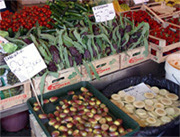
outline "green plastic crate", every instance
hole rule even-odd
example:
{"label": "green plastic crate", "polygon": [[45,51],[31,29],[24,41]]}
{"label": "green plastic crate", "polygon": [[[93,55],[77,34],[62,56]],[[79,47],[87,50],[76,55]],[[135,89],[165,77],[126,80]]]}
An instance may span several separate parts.
{"label": "green plastic crate", "polygon": [[[60,99],[53,103],[45,104],[43,107],[44,112],[48,114],[49,113],[53,113],[51,112],[55,111],[55,106],[59,105],[59,100],[65,99],[70,99],[68,95],[67,94],[68,91],[74,90],[76,95],[77,94],[80,93],[80,89],[81,87],[85,87],[96,97],[103,103],[107,106],[109,110],[109,114],[115,119],[119,118],[123,120],[123,126],[125,129],[130,128],[134,130],[125,135],[126,136],[130,136],[139,131],[140,128],[138,123],[131,118],[121,110],[115,105],[107,98],[100,92],[96,89],[88,82],[80,82],[63,88],[46,93],[43,95],[43,99],[48,99],[53,96],[56,96]],[[33,110],[33,103],[37,102],[35,98],[35,97],[31,98],[27,101],[27,102],[30,112],[32,112],[37,120],[39,124],[47,136],[51,136],[50,133],[55,129],[52,127],[48,126],[48,121],[46,120],[40,120],[38,117],[38,113]],[[40,100],[40,95],[38,97]]]}

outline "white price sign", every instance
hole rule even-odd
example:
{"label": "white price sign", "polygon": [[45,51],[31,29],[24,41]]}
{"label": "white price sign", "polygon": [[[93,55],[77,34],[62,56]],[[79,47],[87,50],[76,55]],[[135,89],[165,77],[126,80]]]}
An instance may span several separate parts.
{"label": "white price sign", "polygon": [[131,88],[125,89],[123,90],[125,91],[127,95],[131,95],[135,97],[137,101],[138,100],[145,100],[146,98],[144,96],[145,93],[149,92],[150,93],[154,93],[152,94],[156,95],[153,91],[148,88],[144,83],[141,83]]}
{"label": "white price sign", "polygon": [[150,1],[148,0],[134,0],[134,3],[137,4],[148,2]]}
{"label": "white price sign", "polygon": [[0,0],[0,9],[2,9],[6,8],[6,6],[4,0]]}
{"label": "white price sign", "polygon": [[38,51],[34,44],[33,43],[20,50],[15,52],[12,54],[4,58],[4,59],[11,70],[18,78],[21,82],[22,82],[31,78],[42,70],[46,68],[48,68],[47,67]]}
{"label": "white price sign", "polygon": [[97,22],[103,22],[114,19],[115,16],[115,12],[114,7],[112,3],[108,4],[106,4],[98,6],[92,8],[96,21]]}

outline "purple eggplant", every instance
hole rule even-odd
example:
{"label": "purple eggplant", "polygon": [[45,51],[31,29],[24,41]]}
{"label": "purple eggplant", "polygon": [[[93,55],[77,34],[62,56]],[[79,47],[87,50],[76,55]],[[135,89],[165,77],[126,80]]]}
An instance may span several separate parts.
{"label": "purple eggplant", "polygon": [[124,30],[125,29],[121,28],[120,27],[119,32],[122,38],[124,35]]}
{"label": "purple eggplant", "polygon": [[114,29],[117,25],[114,21],[112,24],[112,25]]}
{"label": "purple eggplant", "polygon": [[89,50],[86,49],[84,53],[84,59],[90,59],[91,57]]}
{"label": "purple eggplant", "polygon": [[57,72],[58,69],[55,63],[51,61],[52,62],[48,62],[50,63],[46,66],[48,66],[48,70],[53,72]]}
{"label": "purple eggplant", "polygon": [[82,55],[80,54],[79,56],[75,56],[75,61],[77,64],[78,65],[82,64]]}
{"label": "purple eggplant", "polygon": [[118,48],[117,44],[113,44],[114,50],[115,48],[117,52]]}
{"label": "purple eggplant", "polygon": [[61,60],[60,59],[59,50],[55,47],[57,46],[51,45],[49,49],[50,53],[52,54],[53,60],[56,64],[60,63]]}
{"label": "purple eggplant", "polygon": [[97,57],[97,54],[93,46],[92,49],[94,58],[95,57]]}
{"label": "purple eggplant", "polygon": [[136,32],[136,36],[139,38],[141,36],[141,32]]}
{"label": "purple eggplant", "polygon": [[135,40],[131,37],[129,40],[130,43],[133,43],[134,41]]}
{"label": "purple eggplant", "polygon": [[132,26],[131,25],[127,25],[125,29],[126,32],[130,32],[132,30]]}
{"label": "purple eggplant", "polygon": [[99,35],[100,34],[99,30],[100,30],[94,23],[92,26],[94,34],[95,35]]}
{"label": "purple eggplant", "polygon": [[28,45],[32,43],[32,41],[30,39],[26,38],[23,40],[27,45],[28,43]]}
{"label": "purple eggplant", "polygon": [[74,47],[69,47],[69,50],[72,56],[80,56],[80,54],[78,50]]}
{"label": "purple eggplant", "polygon": [[88,32],[84,32],[83,34],[82,32],[82,36],[87,36],[88,34]]}

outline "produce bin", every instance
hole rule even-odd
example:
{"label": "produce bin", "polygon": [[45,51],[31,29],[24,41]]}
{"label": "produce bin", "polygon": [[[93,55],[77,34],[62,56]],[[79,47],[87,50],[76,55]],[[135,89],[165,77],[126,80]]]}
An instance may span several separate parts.
{"label": "produce bin", "polygon": [[[169,54],[170,55],[172,53],[180,53],[180,42],[175,43],[168,45],[166,45],[166,41],[165,39],[161,39],[151,35],[149,37],[152,41],[150,42],[151,52],[151,56],[150,58],[154,61],[158,63],[161,63],[165,61]],[[156,41],[158,41],[156,42],[160,44],[156,44],[155,40]],[[152,42],[153,41],[155,42]]]}
{"label": "produce bin", "polygon": [[[111,84],[110,84],[102,90],[102,93],[108,98],[110,98],[112,94],[116,93],[121,90],[128,88],[131,86],[134,86],[142,82],[151,86],[156,86],[162,89],[167,89],[169,92],[177,94],[180,98],[180,86],[168,80],[164,79],[159,79],[155,77],[151,76],[153,75],[150,75],[146,76],[142,76],[144,77],[136,76],[132,77],[121,80],[119,80]],[[163,132],[164,130],[168,131],[168,129],[172,128],[180,124],[180,116],[178,116],[172,121],[164,125],[157,127],[147,127],[143,128],[141,127],[139,132],[135,135],[140,136],[157,136]]]}
{"label": "produce bin", "polygon": [[[130,128],[134,131],[127,133],[126,136],[130,136],[139,131],[139,125],[132,119],[116,106],[112,103],[101,93],[90,84],[87,82],[82,82],[62,88],[45,94],[43,96],[44,99],[48,99],[53,96],[57,96],[59,98],[56,102],[44,105],[43,108],[44,112],[46,113],[50,113],[55,110],[55,107],[58,103],[59,105],[59,100],[66,99],[68,100],[70,96],[67,96],[67,92],[70,91],[74,90],[76,94],[78,93],[80,88],[83,87],[87,88],[89,91],[103,103],[108,107],[109,111],[108,113],[114,118],[118,118],[122,119],[124,124],[123,125],[124,128]],[[36,119],[47,136],[50,136],[50,132],[52,132],[52,129],[47,127],[48,121],[43,121],[38,118],[38,114],[33,110],[33,105],[36,101],[34,96],[33,98],[30,98],[27,102],[27,104],[31,113],[33,113]],[[39,97],[40,99],[40,96]]]}

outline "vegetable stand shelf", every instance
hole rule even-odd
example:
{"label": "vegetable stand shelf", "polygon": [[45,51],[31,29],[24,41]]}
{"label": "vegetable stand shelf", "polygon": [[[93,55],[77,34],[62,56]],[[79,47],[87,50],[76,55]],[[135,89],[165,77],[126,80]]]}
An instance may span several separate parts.
{"label": "vegetable stand shelf", "polygon": [[[161,77],[165,75],[164,67],[164,63],[159,64],[154,62],[150,60],[148,60],[144,62],[128,68],[123,70],[117,71],[108,75],[106,75],[102,76],[100,81],[96,80],[91,81],[90,83],[94,86],[99,90],[101,90],[106,86],[111,83],[119,79],[123,79],[132,76],[141,76],[146,75],[150,73],[156,76]],[[0,118],[1,118],[12,115],[17,113],[22,112],[29,109],[26,104],[26,103],[18,105],[17,105],[13,107],[0,111]]]}

